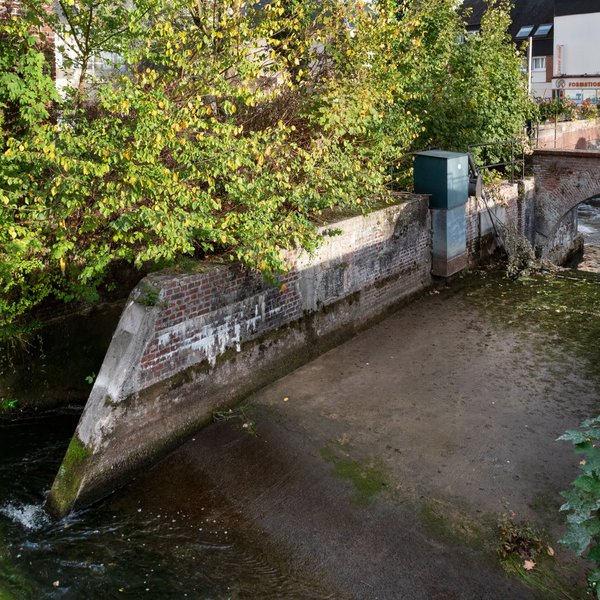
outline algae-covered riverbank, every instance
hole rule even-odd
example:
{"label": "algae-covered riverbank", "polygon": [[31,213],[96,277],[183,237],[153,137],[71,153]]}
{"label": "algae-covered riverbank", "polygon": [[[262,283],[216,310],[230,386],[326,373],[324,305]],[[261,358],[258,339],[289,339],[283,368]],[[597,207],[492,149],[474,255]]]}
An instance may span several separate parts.
{"label": "algae-covered riverbank", "polygon": [[[430,598],[581,598],[585,593],[585,563],[556,543],[564,531],[560,494],[576,476],[578,459],[569,445],[555,439],[584,418],[600,413],[597,338],[600,283],[597,277],[569,272],[511,280],[499,272],[487,271],[460,276],[448,286],[426,293],[382,322],[249,398],[241,416],[212,424],[160,464],[104,503],[61,523],[42,522],[28,530],[24,508],[39,508],[51,481],[55,464],[31,478],[31,466],[52,454],[53,441],[42,448],[24,440],[9,466],[7,448],[2,448],[0,522],[5,542],[0,572],[12,572],[22,584],[16,598],[50,598],[163,597],[226,598]],[[498,557],[499,522],[505,516],[540,530],[554,552],[527,574],[517,559],[507,573]],[[39,441],[52,426],[42,421],[36,430]],[[0,444],[15,445],[17,438],[1,432]],[[247,434],[249,419],[256,436]]]}

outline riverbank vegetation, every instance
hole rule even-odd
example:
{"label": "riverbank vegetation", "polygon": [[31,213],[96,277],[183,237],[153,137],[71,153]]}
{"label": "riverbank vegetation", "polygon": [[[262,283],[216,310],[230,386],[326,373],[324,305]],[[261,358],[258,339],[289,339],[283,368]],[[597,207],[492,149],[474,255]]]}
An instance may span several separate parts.
{"label": "riverbank vegetation", "polygon": [[[453,0],[374,2],[330,0],[275,0],[263,5],[234,0],[202,0],[195,2],[77,0],[58,3],[64,15],[49,14],[41,0],[24,0],[22,16],[0,19],[0,100],[0,324],[16,320],[46,299],[95,300],[115,265],[160,268],[185,255],[201,258],[216,255],[272,276],[285,269],[282,250],[300,247],[310,250],[319,242],[313,221],[324,209],[360,209],[410,185],[410,153],[433,145],[464,151],[469,143],[514,138],[535,109],[528,99],[520,66],[522,57],[508,36],[509,2],[491,2],[479,35],[467,36]],[[43,51],[42,26],[55,30],[69,83],[58,95]]]}
{"label": "riverbank vegetation", "polygon": [[600,598],[600,519],[598,515],[598,507],[600,503],[600,450],[598,446],[600,439],[600,417],[595,417],[584,421],[578,430],[572,430],[568,431],[558,439],[571,442],[576,453],[583,456],[579,463],[580,473],[574,480],[570,489],[561,493],[566,502],[561,506],[561,511],[568,512],[567,519],[567,531],[561,542],[580,556],[584,556],[594,564],[594,568],[588,573],[588,580],[589,586],[595,598]]}

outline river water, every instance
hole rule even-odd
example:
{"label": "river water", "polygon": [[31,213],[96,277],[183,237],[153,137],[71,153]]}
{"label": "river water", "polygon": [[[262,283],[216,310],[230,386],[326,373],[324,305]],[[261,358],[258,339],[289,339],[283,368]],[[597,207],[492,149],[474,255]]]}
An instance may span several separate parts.
{"label": "river water", "polygon": [[282,558],[268,548],[260,536],[213,491],[190,500],[183,489],[173,490],[168,469],[159,470],[149,483],[135,482],[106,501],[59,522],[52,521],[43,510],[43,503],[78,419],[78,410],[67,410],[16,422],[0,424],[0,599],[103,599],[107,598],[284,599],[314,599],[331,597],[308,578],[291,570]]}
{"label": "river water", "polygon": [[579,206],[577,218],[578,220],[578,230],[584,237],[584,254],[582,262],[578,265],[578,269],[600,272],[600,198],[595,198]]}

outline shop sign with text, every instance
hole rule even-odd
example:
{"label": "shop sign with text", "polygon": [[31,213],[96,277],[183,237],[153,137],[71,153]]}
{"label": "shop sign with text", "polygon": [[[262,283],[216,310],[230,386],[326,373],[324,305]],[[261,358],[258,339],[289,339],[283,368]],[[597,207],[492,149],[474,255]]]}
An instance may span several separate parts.
{"label": "shop sign with text", "polygon": [[591,88],[596,89],[596,88],[600,89],[600,77],[595,78],[554,78],[552,81],[552,88],[558,90],[581,89]]}

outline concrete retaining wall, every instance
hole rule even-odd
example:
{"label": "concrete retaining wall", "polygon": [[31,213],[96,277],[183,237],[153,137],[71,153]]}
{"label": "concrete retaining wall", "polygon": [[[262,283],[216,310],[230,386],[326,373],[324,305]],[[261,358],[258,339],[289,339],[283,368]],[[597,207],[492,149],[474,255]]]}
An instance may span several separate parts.
{"label": "concrete retaining wall", "polygon": [[277,287],[270,286],[259,275],[245,272],[235,265],[206,264],[200,273],[158,273],[145,278],[132,292],[48,500],[48,506],[58,516],[101,497],[131,477],[136,471],[163,455],[211,419],[214,411],[225,407],[342,341],[399,301],[431,284],[430,265],[431,227],[427,196],[410,196],[406,201],[363,216],[347,219],[333,224],[342,234],[327,238],[314,256],[303,253],[287,256],[290,270]]}
{"label": "concrete retaining wall", "polygon": [[486,261],[498,248],[498,242],[496,234],[504,225],[508,225],[534,245],[535,239],[534,212],[535,207],[534,196],[534,183],[531,178],[512,184],[506,182],[486,188],[486,199],[469,198],[466,214],[467,222],[467,244],[470,266]]}

